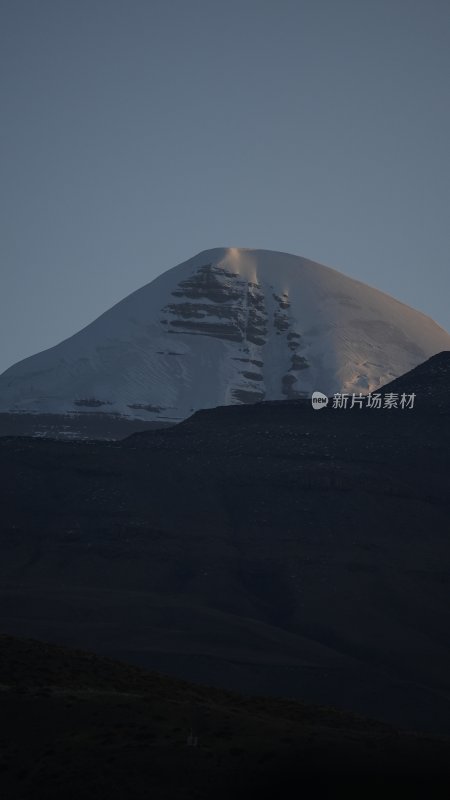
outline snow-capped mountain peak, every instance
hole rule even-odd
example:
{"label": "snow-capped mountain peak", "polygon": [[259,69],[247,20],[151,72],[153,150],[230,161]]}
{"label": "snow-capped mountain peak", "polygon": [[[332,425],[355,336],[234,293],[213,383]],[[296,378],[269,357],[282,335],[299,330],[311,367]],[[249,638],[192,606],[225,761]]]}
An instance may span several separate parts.
{"label": "snow-capped mountain peak", "polygon": [[369,392],[401,375],[437,352],[450,349],[450,335],[426,316],[371,287],[320,264],[289,254],[257,249],[221,248],[208,250],[171,269],[117,304],[75,335],[50,349],[17,363],[0,376],[0,411],[46,413],[105,412],[148,420],[181,420],[199,408],[261,400],[309,396],[315,389],[330,394],[337,391]]}

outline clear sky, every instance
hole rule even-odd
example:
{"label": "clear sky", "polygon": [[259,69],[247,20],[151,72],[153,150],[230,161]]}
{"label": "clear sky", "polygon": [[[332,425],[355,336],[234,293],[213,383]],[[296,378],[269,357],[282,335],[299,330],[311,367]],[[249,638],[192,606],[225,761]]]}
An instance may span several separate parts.
{"label": "clear sky", "polygon": [[287,251],[325,263],[389,293],[432,316],[450,330],[450,158],[450,1],[444,0],[0,0],[0,107],[1,111],[0,218],[0,370],[71,335],[123,297],[200,250],[223,246],[256,247]]}

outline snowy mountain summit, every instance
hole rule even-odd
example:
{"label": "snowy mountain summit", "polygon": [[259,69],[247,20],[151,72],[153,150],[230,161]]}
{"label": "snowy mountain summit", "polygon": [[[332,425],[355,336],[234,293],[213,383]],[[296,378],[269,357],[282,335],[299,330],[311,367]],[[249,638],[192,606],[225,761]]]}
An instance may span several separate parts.
{"label": "snowy mountain summit", "polygon": [[381,292],[332,269],[297,256],[266,250],[219,248],[203,252],[164,273],[144,287],[131,294],[78,333],[54,347],[17,363],[0,376],[0,411],[63,414],[102,412],[118,414],[145,420],[177,421],[202,408],[267,400],[306,397],[316,390],[329,394],[339,391],[367,393],[398,377],[436,353],[450,349],[450,335],[428,317]]}

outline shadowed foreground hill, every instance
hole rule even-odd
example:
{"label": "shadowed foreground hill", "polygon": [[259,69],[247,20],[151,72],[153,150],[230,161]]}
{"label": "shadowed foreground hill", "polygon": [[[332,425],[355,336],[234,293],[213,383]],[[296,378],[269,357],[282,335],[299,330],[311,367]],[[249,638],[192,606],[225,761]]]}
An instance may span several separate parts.
{"label": "shadowed foreground hill", "polygon": [[449,356],[442,353],[441,407],[427,401],[426,386],[432,386],[434,358],[421,367],[421,378],[410,385],[417,395],[414,409],[326,409],[315,412],[307,402],[291,401],[219,408],[200,412],[176,427],[134,435],[124,442],[62,442],[20,438],[0,438],[0,629],[9,633],[84,648],[174,676],[252,694],[283,694],[318,704],[335,705],[409,729],[450,735],[450,473]]}
{"label": "shadowed foreground hill", "polygon": [[[380,723],[331,708],[308,705],[286,699],[249,697],[180,681],[81,651],[3,635],[0,639],[0,730],[1,742],[0,771],[3,800],[44,800],[109,798],[113,800],[255,797],[285,796],[291,780],[299,789],[344,788],[353,796],[371,796],[371,789],[416,788],[430,796],[432,788],[450,787],[450,740],[409,734]],[[197,747],[186,745],[191,729],[198,738]]]}

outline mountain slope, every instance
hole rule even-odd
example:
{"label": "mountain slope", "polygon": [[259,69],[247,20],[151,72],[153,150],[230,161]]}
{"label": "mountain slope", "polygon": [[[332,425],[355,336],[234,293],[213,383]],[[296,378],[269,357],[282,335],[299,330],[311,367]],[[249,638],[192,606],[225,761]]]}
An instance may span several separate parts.
{"label": "mountain slope", "polygon": [[450,335],[421,313],[402,304],[387,295],[324,266],[296,256],[271,251],[221,248],[203,252],[167,272],[123,300],[81,331],[55,347],[17,363],[0,376],[0,411],[63,414],[78,412],[120,414],[148,421],[178,421],[198,409],[222,405],[308,396],[315,388],[330,394],[336,391],[369,391],[398,376],[435,353],[450,348]]}

